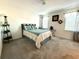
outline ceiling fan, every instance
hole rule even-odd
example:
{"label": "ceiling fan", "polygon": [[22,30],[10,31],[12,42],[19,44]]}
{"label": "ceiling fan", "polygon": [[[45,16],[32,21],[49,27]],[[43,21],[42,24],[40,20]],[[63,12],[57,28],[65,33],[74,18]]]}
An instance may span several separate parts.
{"label": "ceiling fan", "polygon": [[46,1],[45,0],[41,0],[42,4],[45,5],[46,3]]}

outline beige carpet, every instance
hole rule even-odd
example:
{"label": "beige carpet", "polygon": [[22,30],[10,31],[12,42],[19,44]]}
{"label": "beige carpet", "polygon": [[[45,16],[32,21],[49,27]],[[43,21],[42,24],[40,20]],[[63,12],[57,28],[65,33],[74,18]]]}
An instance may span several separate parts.
{"label": "beige carpet", "polygon": [[74,42],[69,40],[56,38],[57,37],[54,37],[46,43],[44,43],[42,47],[40,49],[36,49],[33,41],[31,40],[29,40],[25,38],[13,41],[9,43],[4,44],[2,56],[2,59],[79,59],[79,43]]}

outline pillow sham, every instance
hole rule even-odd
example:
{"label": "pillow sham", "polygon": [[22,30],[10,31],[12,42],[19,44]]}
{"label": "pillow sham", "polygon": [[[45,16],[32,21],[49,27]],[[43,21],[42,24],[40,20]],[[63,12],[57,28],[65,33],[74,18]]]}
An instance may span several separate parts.
{"label": "pillow sham", "polygon": [[37,29],[37,27],[35,26],[31,26],[32,29]]}

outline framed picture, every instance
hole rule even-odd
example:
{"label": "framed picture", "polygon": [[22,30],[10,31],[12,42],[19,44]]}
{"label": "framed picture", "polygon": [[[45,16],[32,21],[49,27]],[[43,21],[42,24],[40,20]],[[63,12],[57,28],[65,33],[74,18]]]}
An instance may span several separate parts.
{"label": "framed picture", "polygon": [[59,15],[56,15],[52,16],[52,21],[58,21],[59,19]]}

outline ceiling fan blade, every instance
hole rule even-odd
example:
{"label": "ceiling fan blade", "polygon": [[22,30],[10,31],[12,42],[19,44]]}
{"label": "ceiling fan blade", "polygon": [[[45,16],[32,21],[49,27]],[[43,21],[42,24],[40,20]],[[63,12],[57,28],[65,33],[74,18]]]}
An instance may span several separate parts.
{"label": "ceiling fan blade", "polygon": [[45,0],[41,0],[43,5],[45,5],[46,4]]}

